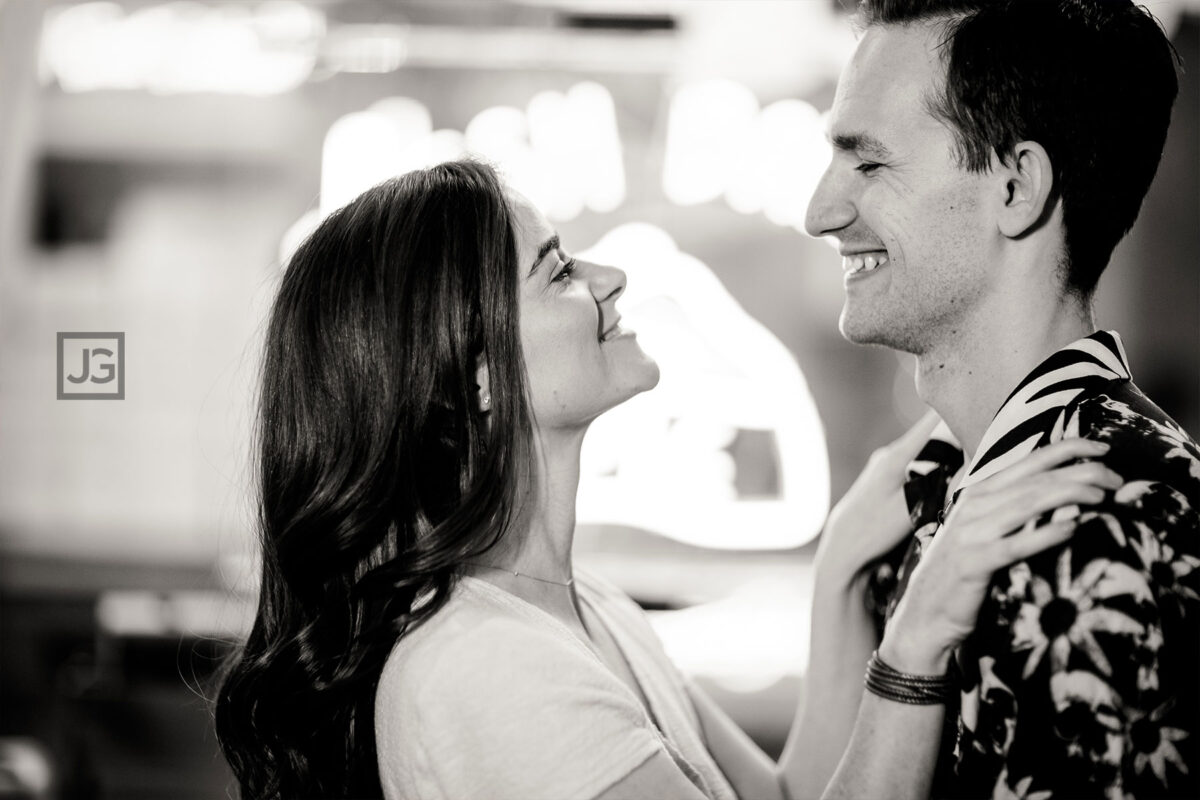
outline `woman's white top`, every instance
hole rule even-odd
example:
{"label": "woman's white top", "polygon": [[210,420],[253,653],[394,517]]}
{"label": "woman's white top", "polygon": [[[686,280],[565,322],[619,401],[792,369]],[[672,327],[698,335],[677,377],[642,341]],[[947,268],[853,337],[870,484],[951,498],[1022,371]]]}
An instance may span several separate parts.
{"label": "woman's white top", "polygon": [[735,793],[709,754],[684,679],[667,657],[641,609],[616,588],[595,577],[576,572],[578,598],[606,628],[619,647],[648,702],[649,712],[632,690],[602,662],[596,651],[550,614],[488,582],[468,576],[461,579],[444,608],[396,644],[383,669],[375,700],[377,753],[384,796],[389,800],[565,800],[594,798],[657,753],[666,752],[709,800],[735,800]]}

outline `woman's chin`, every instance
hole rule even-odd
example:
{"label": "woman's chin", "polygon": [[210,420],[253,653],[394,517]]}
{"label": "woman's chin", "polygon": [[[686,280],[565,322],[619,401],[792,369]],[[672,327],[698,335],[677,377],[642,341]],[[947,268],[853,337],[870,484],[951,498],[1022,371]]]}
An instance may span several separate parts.
{"label": "woman's chin", "polygon": [[647,355],[643,355],[643,361],[638,365],[637,376],[631,383],[632,390],[628,396],[624,398],[622,402],[644,392],[654,389],[659,383],[661,376],[660,369],[656,361]]}
{"label": "woman's chin", "polygon": [[661,377],[659,366],[654,360],[647,357],[649,364],[648,372],[650,373],[648,383],[641,391],[648,391],[657,387]]}
{"label": "woman's chin", "polygon": [[623,387],[611,403],[606,405],[591,417],[591,420],[625,403],[638,395],[653,389],[658,385],[660,378],[660,371],[657,363],[648,358],[639,370]]}

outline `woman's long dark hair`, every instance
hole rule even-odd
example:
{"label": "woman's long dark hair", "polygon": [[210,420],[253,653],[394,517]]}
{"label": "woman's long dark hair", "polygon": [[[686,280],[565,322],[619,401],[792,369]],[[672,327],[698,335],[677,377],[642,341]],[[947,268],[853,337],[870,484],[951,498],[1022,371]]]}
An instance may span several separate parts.
{"label": "woman's long dark hair", "polygon": [[[227,666],[215,708],[217,735],[246,798],[381,797],[374,737],[374,694],[384,662],[396,641],[443,606],[462,564],[494,546],[517,511],[520,477],[530,462],[531,427],[518,333],[517,252],[513,221],[500,184],[489,167],[470,162],[452,162],[383,182],[326,219],[290,259],[266,331],[256,435],[262,567],[258,612],[248,640]],[[488,420],[479,412],[476,367],[486,357],[493,392]]]}

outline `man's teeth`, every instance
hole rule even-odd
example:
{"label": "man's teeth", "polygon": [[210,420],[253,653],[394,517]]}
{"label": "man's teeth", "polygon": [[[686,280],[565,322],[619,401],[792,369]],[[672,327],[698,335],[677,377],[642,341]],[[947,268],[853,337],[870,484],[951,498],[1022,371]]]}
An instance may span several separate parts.
{"label": "man's teeth", "polygon": [[868,272],[873,270],[882,265],[887,263],[888,259],[883,253],[878,255],[859,255],[847,256],[843,258],[843,270],[849,273]]}

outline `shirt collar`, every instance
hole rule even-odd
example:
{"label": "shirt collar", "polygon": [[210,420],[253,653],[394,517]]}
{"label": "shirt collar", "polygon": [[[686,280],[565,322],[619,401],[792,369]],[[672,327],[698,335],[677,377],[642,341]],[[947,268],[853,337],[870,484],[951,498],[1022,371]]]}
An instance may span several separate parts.
{"label": "shirt collar", "polygon": [[[1131,379],[1127,358],[1118,333],[1111,331],[1099,331],[1068,345],[1048,357],[1023,379],[1004,402],[985,432],[975,456],[956,492],[999,471],[1034,450],[1047,430],[1054,441],[1071,433],[1063,428],[1063,409],[1081,394],[1111,380]],[[943,420],[933,431],[929,440],[918,455],[907,467],[907,477],[910,482],[933,477],[935,470],[942,470],[947,481],[962,464],[961,446]]]}
{"label": "shirt collar", "polygon": [[979,482],[1012,464],[1038,447],[1048,432],[1052,442],[1071,434],[1064,430],[1064,409],[1080,395],[1114,380],[1127,380],[1131,377],[1125,352],[1118,333],[1112,331],[1098,331],[1064,347],[1048,357],[1026,376],[1004,402],[985,432],[958,491]]}

